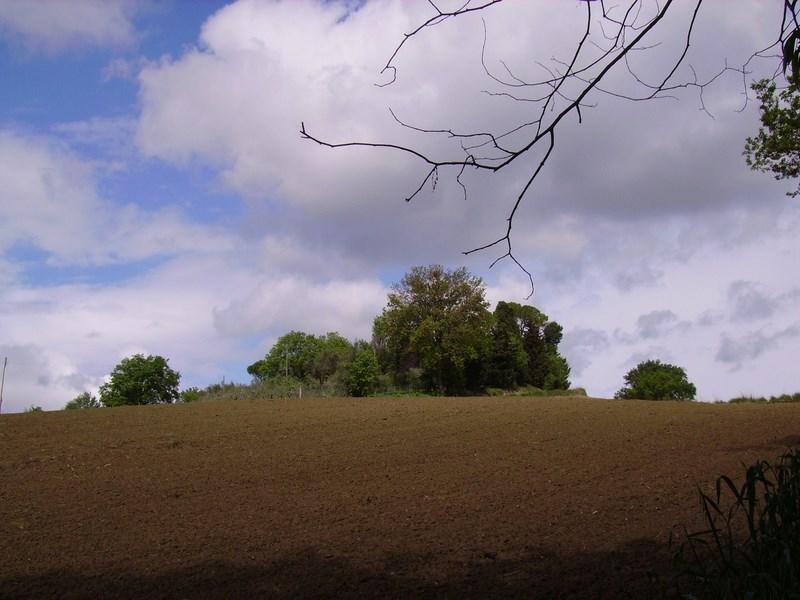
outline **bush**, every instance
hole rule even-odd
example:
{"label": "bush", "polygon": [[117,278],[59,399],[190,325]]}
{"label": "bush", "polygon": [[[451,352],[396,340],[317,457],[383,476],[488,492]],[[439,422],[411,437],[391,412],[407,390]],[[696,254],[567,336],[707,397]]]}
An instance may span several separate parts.
{"label": "bush", "polygon": [[783,394],[779,396],[763,397],[743,396],[732,398],[729,403],[791,403],[800,402],[800,393],[793,394]]}
{"label": "bush", "polygon": [[762,460],[747,468],[744,483],[738,488],[728,476],[718,477],[713,495],[700,492],[703,513],[707,527],[702,531],[689,534],[674,556],[679,573],[675,583],[679,593],[684,586],[706,598],[800,598],[800,449],[793,449],[782,456],[774,466]]}
{"label": "bush", "polygon": [[26,413],[37,413],[44,412],[42,408],[43,407],[41,407],[37,405],[32,405],[30,406],[23,411]]}
{"label": "bush", "polygon": [[696,393],[696,387],[688,381],[686,373],[683,368],[656,360],[649,360],[641,363],[625,375],[626,385],[615,394],[616,399],[672,400],[694,400]]}
{"label": "bush", "polygon": [[195,402],[201,399],[202,395],[201,390],[197,387],[190,387],[180,392],[180,401],[183,403],[190,403]]}
{"label": "bush", "polygon": [[504,396],[527,397],[550,397],[587,396],[586,390],[583,388],[559,389],[543,389],[533,386],[527,386],[513,390],[506,390],[499,388],[487,388],[486,393],[490,396]]}

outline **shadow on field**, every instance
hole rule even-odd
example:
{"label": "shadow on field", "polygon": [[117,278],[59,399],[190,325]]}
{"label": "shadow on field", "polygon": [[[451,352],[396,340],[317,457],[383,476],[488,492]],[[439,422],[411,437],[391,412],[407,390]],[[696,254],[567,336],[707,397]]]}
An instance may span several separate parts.
{"label": "shadow on field", "polygon": [[614,551],[561,556],[531,551],[525,559],[510,560],[488,553],[467,563],[454,564],[445,572],[436,561],[420,555],[390,555],[376,568],[358,567],[346,559],[322,556],[312,549],[266,565],[250,565],[215,562],[200,564],[176,570],[142,574],[114,572],[90,576],[67,570],[47,572],[33,577],[4,578],[0,583],[0,598],[132,598],[318,598],[393,597],[436,598],[650,598],[658,596],[658,590],[648,582],[647,572],[654,567],[663,574],[669,566],[670,557],[667,549],[653,541],[641,540]]}

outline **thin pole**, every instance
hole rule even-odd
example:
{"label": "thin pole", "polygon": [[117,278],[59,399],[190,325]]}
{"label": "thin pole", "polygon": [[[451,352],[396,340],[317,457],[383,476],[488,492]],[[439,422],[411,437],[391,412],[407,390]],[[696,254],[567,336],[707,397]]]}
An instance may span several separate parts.
{"label": "thin pole", "polygon": [[4,381],[7,363],[7,357],[4,357],[2,373],[2,378],[0,378],[0,413],[2,409],[3,392],[4,386]]}

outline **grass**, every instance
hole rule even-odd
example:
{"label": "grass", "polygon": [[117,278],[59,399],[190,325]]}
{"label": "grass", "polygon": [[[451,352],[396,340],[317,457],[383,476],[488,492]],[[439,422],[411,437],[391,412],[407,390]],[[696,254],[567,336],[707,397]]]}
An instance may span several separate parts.
{"label": "grass", "polygon": [[677,551],[675,561],[680,576],[677,583],[680,589],[682,580],[692,592],[683,594],[684,598],[800,598],[800,449],[793,449],[784,454],[773,464],[763,460],[747,467],[743,483],[738,487],[729,476],[718,477],[713,494],[700,493],[706,528],[688,535]]}

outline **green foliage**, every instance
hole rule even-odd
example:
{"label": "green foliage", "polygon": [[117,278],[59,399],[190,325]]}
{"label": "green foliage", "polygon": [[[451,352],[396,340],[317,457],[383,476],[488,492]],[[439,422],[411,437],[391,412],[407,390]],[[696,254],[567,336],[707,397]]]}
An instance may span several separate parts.
{"label": "green foliage", "polygon": [[[800,89],[796,83],[796,79],[791,78],[788,87],[778,91],[774,81],[763,79],[753,84],[753,88],[761,104],[761,126],[756,136],[747,139],[744,152],[747,163],[753,170],[772,173],[776,179],[797,179],[800,174]],[[800,186],[788,195],[795,196],[800,194]]]}
{"label": "green foliage", "polygon": [[494,312],[494,323],[491,333],[491,350],[489,360],[489,380],[493,386],[505,389],[512,389],[527,382],[529,377],[529,359],[524,347],[518,319],[518,310],[514,309],[520,305],[499,301]]}
{"label": "green foliage", "polygon": [[201,390],[197,387],[190,387],[180,392],[180,402],[185,403],[189,403],[198,401],[202,398],[202,394]]}
{"label": "green foliage", "polygon": [[24,410],[24,413],[39,413],[44,412],[42,408],[40,406],[36,405],[32,405],[30,406]]}
{"label": "green foliage", "polygon": [[488,383],[492,386],[507,389],[525,385],[552,390],[567,390],[570,384],[569,377],[570,369],[565,358],[558,353],[558,346],[563,336],[563,329],[556,321],[548,321],[548,316],[532,306],[500,301],[495,309]]}
{"label": "green foliage", "polygon": [[100,408],[102,405],[96,397],[88,392],[83,392],[67,403],[64,410],[73,410],[95,408]]}
{"label": "green foliage", "polygon": [[311,374],[313,364],[319,349],[317,337],[298,331],[292,331],[280,337],[267,354],[265,358],[250,365],[247,370],[255,379],[262,380],[272,377],[285,376],[292,376],[302,380],[306,375]]}
{"label": "green foliage", "polygon": [[549,391],[556,390],[566,390],[570,387],[569,375],[571,370],[565,358],[554,352],[547,354],[547,371],[544,378],[543,385],[544,389]]}
{"label": "green foliage", "polygon": [[351,343],[336,332],[332,332],[320,337],[297,331],[292,331],[279,338],[264,358],[248,366],[247,371],[256,381],[263,381],[272,378],[289,376],[302,380],[313,377],[321,386],[352,359],[354,351]]}
{"label": "green foliage", "polygon": [[373,351],[370,349],[359,352],[354,359],[348,366],[348,392],[351,396],[360,397],[368,396],[374,393],[378,384],[379,368],[377,360]]}
{"label": "green foliage", "polygon": [[482,280],[469,274],[465,267],[451,271],[437,265],[427,267],[415,267],[389,292],[387,305],[374,323],[373,336],[383,366],[395,375],[396,382],[402,384],[405,375],[414,367],[421,368],[425,389],[442,394],[459,394],[474,386],[481,386],[482,359],[487,354],[491,321]]}
{"label": "green foliage", "polygon": [[586,397],[588,392],[583,388],[559,389],[543,389],[532,386],[528,386],[514,390],[510,390],[490,387],[486,389],[486,393],[490,396],[536,397],[573,397],[575,396]]}
{"label": "green foliage", "polygon": [[735,404],[736,403],[791,403],[800,402],[800,393],[795,393],[793,394],[783,394],[779,396],[762,397],[744,396],[736,397],[729,400],[729,403]]}
{"label": "green foliage", "polygon": [[658,360],[648,360],[639,364],[625,375],[626,386],[621,389],[616,393],[615,398],[622,399],[670,400],[694,400],[696,393],[696,387],[689,382],[684,369]]}
{"label": "green foliage", "polygon": [[160,356],[145,356],[141,354],[136,354],[121,361],[113,370],[110,376],[110,381],[100,387],[100,400],[104,406],[111,407],[115,406],[172,403],[179,399],[178,387],[180,378],[180,374],[169,367],[167,359]]}
{"label": "green foliage", "polygon": [[684,585],[703,598],[800,598],[800,450],[794,448],[782,456],[774,466],[762,460],[747,468],[743,484],[739,487],[727,476],[718,477],[713,494],[699,493],[706,527],[701,531],[689,534],[676,553],[675,562],[678,567],[677,592]]}
{"label": "green foliage", "polygon": [[322,385],[330,378],[353,359],[354,351],[354,346],[346,339],[336,332],[332,332],[317,338],[316,353],[311,364],[311,373],[318,381]]}
{"label": "green foliage", "polygon": [[428,393],[450,395],[484,391],[486,384],[507,390],[529,385],[555,390],[569,389],[569,366],[558,350],[563,328],[534,307],[510,302],[499,302],[493,314],[488,311],[483,282],[463,268],[451,271],[435,265],[427,267],[414,267],[389,293],[386,307],[374,321],[372,342],[358,340],[352,343],[335,332],[317,336],[294,330],[280,337],[263,358],[247,366],[254,383],[274,382],[278,378],[291,377],[306,389],[314,389],[320,395],[363,395],[377,393]]}

